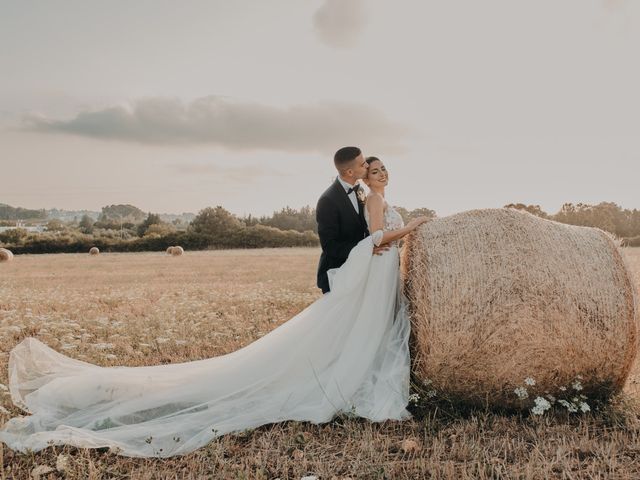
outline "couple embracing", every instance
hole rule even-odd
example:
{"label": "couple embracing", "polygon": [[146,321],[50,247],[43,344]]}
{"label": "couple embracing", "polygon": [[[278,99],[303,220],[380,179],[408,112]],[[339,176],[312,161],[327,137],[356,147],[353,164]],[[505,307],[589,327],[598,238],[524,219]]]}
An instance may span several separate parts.
{"label": "couple embracing", "polygon": [[[334,164],[339,174],[334,183],[323,193],[318,202],[316,212],[318,230],[322,251],[318,268],[317,285],[325,294],[331,289],[327,271],[342,266],[347,259],[352,248],[371,233],[374,244],[373,253],[380,254],[387,250],[401,238],[426,221],[427,217],[421,217],[404,226],[401,217],[393,208],[388,206],[385,200],[385,189],[389,180],[389,175],[385,165],[376,157],[365,157],[358,147],[349,146],[339,149],[334,156]],[[358,180],[363,180],[370,190],[367,196]]]}
{"label": "couple embracing", "polygon": [[[326,422],[342,412],[377,421],[409,418],[407,407],[409,392],[409,322],[400,294],[398,240],[427,220],[423,217],[404,225],[401,216],[383,199],[389,178],[385,165],[375,157],[365,158],[357,147],[345,147],[337,151],[334,160],[339,176],[330,188],[321,196],[316,209],[322,252],[318,270],[318,286],[327,293],[294,317],[256,341],[230,354],[192,362],[144,367],[102,367],[64,356],[34,338],[27,338],[12,349],[9,362],[9,383],[13,403],[31,415],[12,418],[0,428],[0,440],[16,451],[37,451],[52,445],[70,445],[83,448],[110,447],[122,455],[139,457],[183,455],[203,446],[220,435],[287,420]],[[366,198],[357,182],[360,178],[370,190]]]}

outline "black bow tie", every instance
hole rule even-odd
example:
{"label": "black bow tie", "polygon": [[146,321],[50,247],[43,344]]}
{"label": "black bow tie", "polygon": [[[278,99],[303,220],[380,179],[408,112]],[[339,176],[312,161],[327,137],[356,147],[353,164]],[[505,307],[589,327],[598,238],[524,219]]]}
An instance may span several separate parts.
{"label": "black bow tie", "polygon": [[357,184],[347,190],[347,195],[348,195],[353,192],[356,192],[357,195],[357,191],[360,189],[360,185],[358,184]]}

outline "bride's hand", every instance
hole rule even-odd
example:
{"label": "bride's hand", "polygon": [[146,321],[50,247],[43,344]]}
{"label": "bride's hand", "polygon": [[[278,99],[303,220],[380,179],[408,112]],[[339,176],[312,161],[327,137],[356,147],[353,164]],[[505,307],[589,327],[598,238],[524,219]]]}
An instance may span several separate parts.
{"label": "bride's hand", "polygon": [[429,217],[423,216],[421,216],[410,220],[408,224],[407,225],[408,228],[412,230],[416,229],[416,228],[429,220]]}

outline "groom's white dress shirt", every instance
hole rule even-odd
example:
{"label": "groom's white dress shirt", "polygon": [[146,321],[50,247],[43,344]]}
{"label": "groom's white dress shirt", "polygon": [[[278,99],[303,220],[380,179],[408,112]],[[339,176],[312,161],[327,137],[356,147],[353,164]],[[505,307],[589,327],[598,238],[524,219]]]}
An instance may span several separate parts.
{"label": "groom's white dress shirt", "polygon": [[[383,236],[383,230],[377,230],[371,234],[373,242],[376,246],[380,246]],[[357,213],[359,213],[358,202],[356,194],[353,190],[352,192],[348,194],[348,195]],[[346,182],[338,176],[337,178],[346,191],[344,192],[348,192],[348,190],[354,186]]]}
{"label": "groom's white dress shirt", "polygon": [[[352,192],[348,194],[348,196],[351,201],[356,212],[359,213],[358,202],[357,198],[356,193],[357,192],[353,191]],[[345,181],[339,176],[337,178],[345,190],[345,192],[349,192],[347,191],[354,186],[350,184]]]}

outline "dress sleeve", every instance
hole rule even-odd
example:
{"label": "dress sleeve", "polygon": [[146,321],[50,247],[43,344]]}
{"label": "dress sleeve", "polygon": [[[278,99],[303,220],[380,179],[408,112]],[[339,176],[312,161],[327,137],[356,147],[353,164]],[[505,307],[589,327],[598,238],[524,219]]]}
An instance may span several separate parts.
{"label": "dress sleeve", "polygon": [[374,232],[371,234],[373,242],[377,247],[378,245],[379,247],[383,237],[383,230],[378,230]]}

